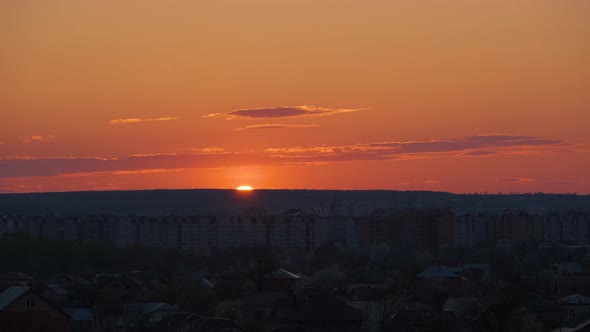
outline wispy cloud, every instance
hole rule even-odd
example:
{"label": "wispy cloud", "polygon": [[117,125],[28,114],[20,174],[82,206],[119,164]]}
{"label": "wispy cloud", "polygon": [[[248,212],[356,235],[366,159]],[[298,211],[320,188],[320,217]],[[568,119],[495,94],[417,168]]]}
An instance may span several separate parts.
{"label": "wispy cloud", "polygon": [[495,180],[498,182],[519,183],[528,183],[535,182],[536,180],[531,178],[521,177],[515,177],[513,178],[503,178]]}
{"label": "wispy cloud", "polygon": [[144,174],[165,173],[181,172],[187,170],[183,168],[177,168],[175,169],[143,169],[133,170],[117,171],[111,172],[111,174],[116,175],[131,175]]}
{"label": "wispy cloud", "polygon": [[[490,135],[481,135],[450,140],[377,142],[330,146],[288,147],[269,148],[262,151],[232,152],[219,147],[211,147],[184,149],[178,153],[150,154],[139,154],[117,158],[87,158],[65,157],[50,158],[16,157],[0,159],[0,178],[17,177],[46,177],[97,172],[108,172],[120,174],[141,174],[142,170],[155,170],[160,173],[164,170],[237,167],[252,165],[299,165],[303,166],[342,162],[355,162],[389,160],[403,160],[425,158],[433,158],[439,155],[465,157],[467,152],[486,151],[495,151],[497,155],[510,154],[514,151],[525,151],[529,149],[549,153],[562,150],[561,146],[571,144],[566,142],[530,136]],[[529,178],[508,178],[496,180],[500,182],[531,182]],[[428,183],[435,184],[437,180],[432,178]],[[476,156],[481,154],[469,153]]]}
{"label": "wispy cloud", "polygon": [[451,140],[411,141],[398,141],[367,143],[360,143],[349,145],[276,148],[268,148],[266,152],[287,158],[307,158],[341,160],[372,160],[395,159],[411,156],[430,156],[442,153],[456,153],[464,156],[471,155],[480,155],[487,154],[486,149],[502,150],[505,154],[515,150],[524,151],[528,148],[537,150],[543,148],[560,146],[568,143],[561,141],[528,136],[494,135],[480,135]]}
{"label": "wispy cloud", "polygon": [[500,153],[498,151],[488,150],[475,150],[471,151],[468,151],[463,153],[462,155],[465,156],[487,156],[496,154]]}
{"label": "wispy cloud", "polygon": [[227,152],[224,148],[218,147],[216,147],[212,146],[214,147],[195,148],[191,148],[190,151],[200,154],[220,154],[227,153]]}
{"label": "wispy cloud", "polygon": [[[63,157],[44,158],[22,157],[15,157],[0,159],[0,178],[19,177],[42,177],[65,176],[82,176],[86,173],[100,173],[109,172],[115,174],[123,174],[131,172],[140,172],[144,170],[159,170],[156,172],[163,172],[163,170],[213,168],[239,166],[246,164],[256,163],[262,160],[260,156],[248,155],[241,155],[233,153],[196,153],[192,154],[150,154],[134,155],[118,158],[101,158],[97,157],[89,158]],[[153,173],[155,171],[147,171]]]}
{"label": "wispy cloud", "polygon": [[19,136],[18,139],[19,139],[21,143],[29,144],[33,143],[46,142],[55,139],[55,135],[34,135],[29,137],[27,136]]}
{"label": "wispy cloud", "polygon": [[111,120],[110,123],[112,125],[129,124],[134,123],[149,122],[170,121],[178,120],[181,118],[177,117],[162,117],[160,118],[133,118],[119,119]]}
{"label": "wispy cloud", "polygon": [[226,113],[216,113],[204,115],[203,118],[217,118],[219,117],[227,119],[253,119],[276,118],[302,117],[307,116],[328,116],[341,113],[346,113],[362,111],[368,108],[331,108],[311,106],[304,105],[302,106],[295,106],[291,107],[287,106],[271,108],[266,108],[244,109],[236,110]]}
{"label": "wispy cloud", "polygon": [[320,125],[314,124],[260,124],[258,125],[253,125],[234,129],[234,131],[246,131],[261,130],[284,129],[300,129],[317,127]]}

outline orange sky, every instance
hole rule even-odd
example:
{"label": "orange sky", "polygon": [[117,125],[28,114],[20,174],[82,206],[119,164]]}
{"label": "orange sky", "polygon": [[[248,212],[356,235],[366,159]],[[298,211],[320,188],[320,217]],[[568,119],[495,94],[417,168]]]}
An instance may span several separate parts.
{"label": "orange sky", "polygon": [[173,188],[232,188],[245,184],[258,188],[287,188],[439,190],[458,192],[529,192],[534,191],[590,193],[590,2],[583,0],[454,1],[242,0],[228,1],[8,0],[0,2],[0,192]]}

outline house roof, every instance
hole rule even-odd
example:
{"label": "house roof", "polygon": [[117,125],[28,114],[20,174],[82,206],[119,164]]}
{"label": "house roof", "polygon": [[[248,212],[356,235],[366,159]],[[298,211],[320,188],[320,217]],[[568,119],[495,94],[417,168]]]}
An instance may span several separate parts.
{"label": "house roof", "polygon": [[311,299],[299,300],[294,301],[290,299],[277,302],[276,311],[278,317],[292,318],[299,322],[326,321],[363,321],[364,317],[361,311],[345,303],[329,297],[312,297]]}
{"label": "house roof", "polygon": [[28,287],[10,287],[0,294],[0,310],[2,310],[9,305],[29,291],[32,288]]}
{"label": "house roof", "polygon": [[158,312],[166,312],[177,311],[180,309],[176,306],[165,303],[130,303],[122,305],[122,310],[125,312],[142,312],[147,313]]}
{"label": "house roof", "polygon": [[68,281],[79,285],[90,285],[93,283],[89,280],[78,276],[64,275],[63,278]]}
{"label": "house roof", "polygon": [[458,278],[458,275],[450,270],[450,269],[444,266],[440,265],[436,265],[427,269],[418,275],[417,277],[422,278]]}
{"label": "house roof", "polygon": [[561,304],[574,305],[590,305],[590,297],[583,296],[578,294],[574,294],[563,298],[559,300],[560,305]]}
{"label": "house roof", "polygon": [[199,322],[203,320],[200,316],[198,316],[195,314],[187,312],[178,312],[167,315],[165,319],[171,321],[180,321],[185,322],[189,321],[190,322],[194,321]]}
{"label": "house roof", "polygon": [[0,279],[5,280],[17,280],[19,281],[24,280],[31,280],[32,278],[27,274],[20,272],[6,272],[8,273],[4,273],[0,274]]}
{"label": "house roof", "polygon": [[71,317],[73,321],[88,321],[92,322],[93,320],[93,315],[89,309],[83,308],[71,308],[69,309],[64,309],[65,312]]}
{"label": "house roof", "polygon": [[55,284],[51,284],[53,285],[48,285],[47,288],[57,295],[60,296],[68,295],[69,293],[68,291],[64,289],[61,285]]}
{"label": "house roof", "polygon": [[570,319],[566,321],[563,325],[567,328],[573,329],[574,331],[578,331],[582,330],[582,328],[588,327],[590,324],[590,311],[585,311]]}
{"label": "house roof", "polygon": [[214,288],[215,286],[211,281],[203,277],[204,278],[201,278],[202,285],[207,288]]}
{"label": "house roof", "polygon": [[475,263],[473,264],[464,264],[463,267],[464,269],[471,270],[479,270],[485,272],[489,271],[491,269],[490,264],[480,263]]}
{"label": "house roof", "polygon": [[273,272],[266,276],[266,279],[301,279],[301,277],[295,274],[284,269],[280,268],[279,270]]}
{"label": "house roof", "polygon": [[10,287],[0,294],[0,311],[2,310],[21,297],[30,291],[31,292],[44,301],[49,305],[62,314],[66,316],[69,316],[63,309],[51,302],[46,299],[41,295],[33,290],[29,287],[18,287],[14,286]]}
{"label": "house roof", "polygon": [[552,267],[558,269],[560,269],[569,273],[583,273],[587,271],[581,266],[581,265],[576,262],[560,262],[558,263],[553,265]]}

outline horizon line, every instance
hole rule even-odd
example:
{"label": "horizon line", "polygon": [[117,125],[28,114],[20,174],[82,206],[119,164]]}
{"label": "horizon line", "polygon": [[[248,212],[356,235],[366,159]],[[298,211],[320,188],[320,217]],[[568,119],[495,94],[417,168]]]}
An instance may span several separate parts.
{"label": "horizon line", "polygon": [[[499,196],[522,195],[536,195],[540,194],[547,195],[589,196],[590,193],[566,192],[489,192],[485,191],[479,192],[457,192],[445,191],[423,190],[378,189],[333,189],[325,188],[321,189],[315,188],[254,188],[254,190],[247,192],[240,192],[246,194],[258,191],[325,191],[348,192],[388,192],[419,193],[433,193],[457,195],[480,195]],[[43,194],[64,194],[87,193],[110,193],[125,192],[158,191],[230,191],[239,192],[234,188],[155,188],[153,189],[121,189],[99,190],[83,190],[61,191],[42,191],[20,192],[4,192],[0,191],[0,196],[5,195],[20,195]]]}

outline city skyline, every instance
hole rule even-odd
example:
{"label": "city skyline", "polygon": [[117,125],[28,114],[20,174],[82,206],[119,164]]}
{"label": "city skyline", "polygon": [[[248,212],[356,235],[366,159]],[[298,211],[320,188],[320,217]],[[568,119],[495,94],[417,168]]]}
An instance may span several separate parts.
{"label": "city skyline", "polygon": [[343,189],[432,190],[458,193],[479,192],[515,192],[590,193],[590,95],[586,92],[590,83],[589,2],[583,1],[452,2],[376,1],[370,4],[353,1],[178,1],[173,4],[148,0],[139,5],[110,1],[6,1],[0,5],[0,37],[4,40],[0,68],[0,193],[25,192],[206,188]]}

